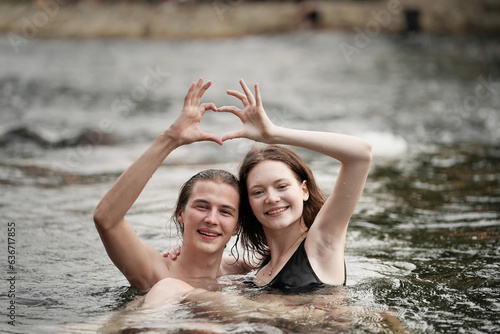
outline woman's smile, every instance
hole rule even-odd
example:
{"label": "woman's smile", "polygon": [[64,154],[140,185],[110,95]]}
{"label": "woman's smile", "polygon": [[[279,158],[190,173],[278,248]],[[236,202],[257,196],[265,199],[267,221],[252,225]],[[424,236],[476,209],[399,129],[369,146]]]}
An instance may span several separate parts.
{"label": "woman's smile", "polygon": [[287,210],[290,207],[281,207],[277,208],[274,208],[264,213],[267,215],[272,216],[278,215],[283,212]]}

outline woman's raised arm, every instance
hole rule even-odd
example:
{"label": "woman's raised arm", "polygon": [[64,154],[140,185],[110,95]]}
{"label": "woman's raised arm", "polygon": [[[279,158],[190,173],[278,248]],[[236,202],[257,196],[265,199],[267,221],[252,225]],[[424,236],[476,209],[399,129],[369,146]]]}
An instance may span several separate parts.
{"label": "woman's raised arm", "polygon": [[222,139],[246,138],[269,144],[280,144],[301,147],[327,155],[341,162],[341,168],[331,194],[317,215],[308,233],[305,247],[309,258],[317,274],[322,278],[324,283],[335,283],[324,280],[325,277],[335,277],[333,281],[343,283],[344,249],[347,226],[361,195],[369,170],[372,156],[371,151],[371,144],[362,139],[352,136],[328,132],[310,131],[291,129],[277,126],[272,123],[264,110],[258,84],[255,85],[255,98],[244,82],[239,80],[245,94],[228,90],[228,94],[234,96],[243,102],[244,110],[231,106],[220,107],[218,111],[234,113],[242,121],[243,125],[242,129],[225,135]]}

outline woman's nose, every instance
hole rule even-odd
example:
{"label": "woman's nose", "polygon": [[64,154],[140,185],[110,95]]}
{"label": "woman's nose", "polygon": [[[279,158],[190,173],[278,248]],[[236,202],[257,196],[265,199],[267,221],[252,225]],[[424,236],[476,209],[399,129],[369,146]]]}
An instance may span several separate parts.
{"label": "woman's nose", "polygon": [[280,199],[280,198],[276,191],[272,190],[271,190],[267,192],[266,202],[269,203],[275,203],[279,201]]}

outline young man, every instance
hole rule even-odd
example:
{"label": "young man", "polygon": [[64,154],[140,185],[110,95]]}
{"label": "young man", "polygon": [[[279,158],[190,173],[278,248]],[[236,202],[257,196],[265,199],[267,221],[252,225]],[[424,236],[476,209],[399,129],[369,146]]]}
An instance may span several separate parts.
{"label": "young man", "polygon": [[153,174],[170,153],[178,147],[200,141],[213,141],[222,145],[222,140],[216,135],[203,132],[199,126],[203,114],[208,110],[216,110],[214,103],[200,103],[202,96],[211,85],[210,81],[204,84],[201,77],[197,83],[192,83],[186,96],[182,112],[169,128],[159,135],[152,144],[120,177],[99,203],[94,214],[94,221],[102,241],[110,258],[131,284],[142,291],[147,291],[160,280],[172,277],[171,292],[176,295],[177,285],[185,287],[183,280],[196,277],[207,277],[214,278],[219,275],[239,272],[238,266],[220,266],[224,248],[230,238],[238,232],[239,187],[237,179],[228,172],[212,170],[198,173],[186,183],[180,195],[174,219],[179,223],[183,232],[183,255],[176,261],[172,261],[140,239],[124,217],[138,197]]}

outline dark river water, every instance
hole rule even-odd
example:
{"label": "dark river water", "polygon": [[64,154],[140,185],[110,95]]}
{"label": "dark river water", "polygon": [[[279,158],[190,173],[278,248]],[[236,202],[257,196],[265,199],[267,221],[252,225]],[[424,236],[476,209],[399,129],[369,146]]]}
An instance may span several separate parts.
{"label": "dark river water", "polygon": [[[213,333],[403,333],[491,333],[500,331],[500,50],[500,41],[453,37],[377,37],[348,58],[339,46],[353,43],[353,34],[302,32],[293,34],[204,41],[45,40],[31,39],[16,51],[6,36],[0,37],[0,203],[2,270],[0,331],[4,333],[147,333],[151,332],[180,333],[202,331]],[[220,106],[237,103],[224,91],[238,88],[238,79],[260,84],[264,106],[274,123],[287,127],[354,134],[372,141],[374,158],[365,191],[349,226],[346,249],[347,287],[308,295],[287,297],[288,302],[307,307],[321,303],[332,315],[319,320],[309,315],[272,318],[260,309],[250,312],[233,306],[232,315],[185,302],[176,311],[128,312],[123,306],[137,294],[107,257],[91,219],[96,204],[117,178],[179,113],[189,84],[201,76],[214,82],[204,98]],[[199,143],[178,149],[156,173],[127,217],[141,238],[162,252],[178,242],[167,223],[181,183],[201,169],[217,166],[235,172],[240,160],[252,143],[237,139],[221,147],[211,143]],[[325,191],[331,191],[340,165],[316,153],[301,150]],[[270,297],[240,285],[247,277],[224,277],[215,288],[223,293],[258,300]],[[240,127],[234,116],[206,114],[202,128],[220,134]]]}

